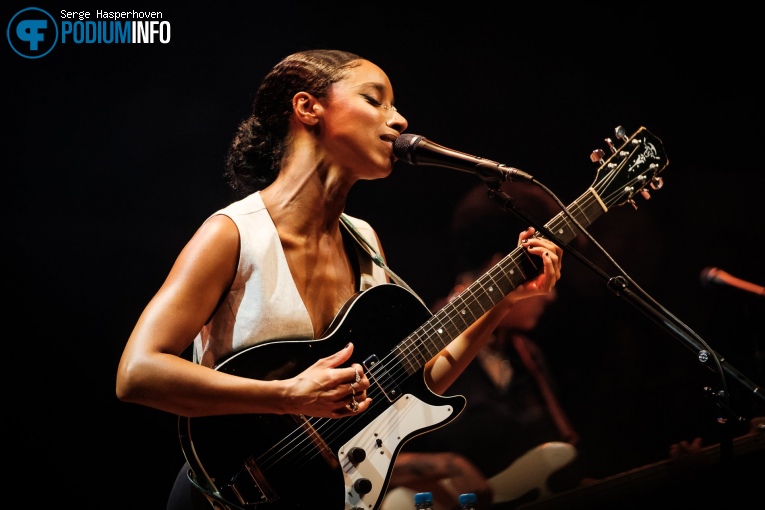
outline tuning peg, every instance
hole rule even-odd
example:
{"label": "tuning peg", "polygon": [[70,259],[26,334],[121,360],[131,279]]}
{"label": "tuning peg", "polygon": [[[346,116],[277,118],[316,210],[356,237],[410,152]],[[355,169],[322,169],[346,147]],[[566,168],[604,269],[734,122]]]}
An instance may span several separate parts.
{"label": "tuning peg", "polygon": [[625,142],[628,140],[627,134],[625,129],[621,126],[617,126],[615,129],[615,134],[616,138]]}
{"label": "tuning peg", "polygon": [[659,176],[654,176],[649,184],[652,189],[655,190],[661,189],[663,186],[663,178]]}
{"label": "tuning peg", "polygon": [[601,149],[596,149],[591,153],[590,158],[593,163],[599,163],[604,158],[605,154],[605,152]]}
{"label": "tuning peg", "polygon": [[650,193],[649,191],[645,189],[641,189],[640,193],[645,200],[649,200],[651,197]]}
{"label": "tuning peg", "polygon": [[613,153],[617,152],[616,151],[616,149],[611,139],[609,138],[605,138],[605,141]]}

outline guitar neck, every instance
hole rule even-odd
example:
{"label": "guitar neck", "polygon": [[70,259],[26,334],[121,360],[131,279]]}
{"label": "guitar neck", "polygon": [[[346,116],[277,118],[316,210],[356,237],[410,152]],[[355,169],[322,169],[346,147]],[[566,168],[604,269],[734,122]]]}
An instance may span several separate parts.
{"label": "guitar neck", "polygon": [[[401,342],[395,350],[397,357],[409,375],[414,374],[448,344],[519,285],[538,274],[539,268],[521,247],[515,249],[432,316],[430,320]],[[567,208],[570,214],[585,228],[607,211],[607,206],[600,198],[594,189],[590,188]],[[564,212],[560,212],[544,226],[564,243],[570,242],[578,235],[579,229]]]}

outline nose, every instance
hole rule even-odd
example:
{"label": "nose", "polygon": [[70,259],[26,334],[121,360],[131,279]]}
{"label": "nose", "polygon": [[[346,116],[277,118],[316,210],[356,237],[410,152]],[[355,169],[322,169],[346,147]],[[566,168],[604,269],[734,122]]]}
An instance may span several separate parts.
{"label": "nose", "polygon": [[396,110],[391,110],[392,116],[386,123],[387,126],[395,129],[401,133],[408,127],[408,122],[404,116]]}

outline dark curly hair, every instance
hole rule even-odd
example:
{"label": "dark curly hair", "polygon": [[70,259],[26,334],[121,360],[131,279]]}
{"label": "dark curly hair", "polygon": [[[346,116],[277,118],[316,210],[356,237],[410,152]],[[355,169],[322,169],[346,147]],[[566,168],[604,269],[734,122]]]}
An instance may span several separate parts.
{"label": "dark curly hair", "polygon": [[317,49],[298,52],[285,57],[265,76],[255,96],[251,115],[240,124],[230,146],[226,159],[224,176],[236,194],[244,196],[264,188],[274,181],[280,170],[282,160],[287,152],[289,120],[292,113],[292,100],[295,94],[302,91],[307,92],[318,98],[326,97],[329,87],[347,76],[347,69],[357,66],[362,57],[346,51]]}

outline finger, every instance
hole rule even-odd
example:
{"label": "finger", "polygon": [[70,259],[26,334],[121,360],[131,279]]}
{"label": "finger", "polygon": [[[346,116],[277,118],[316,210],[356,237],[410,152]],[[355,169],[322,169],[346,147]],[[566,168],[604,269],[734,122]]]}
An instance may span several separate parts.
{"label": "finger", "polygon": [[371,404],[372,400],[371,398],[366,398],[362,399],[360,398],[356,398],[356,402],[358,406],[356,412],[355,410],[354,414],[367,410]]}
{"label": "finger", "polygon": [[349,359],[353,352],[353,343],[348,343],[344,348],[337,352],[325,358],[320,359],[316,364],[321,364],[327,366],[331,368],[335,368],[341,365]]}
{"label": "finger", "polygon": [[343,382],[338,386],[331,397],[334,403],[339,406],[347,406],[349,402],[355,400],[359,403],[366,398],[366,391],[358,386],[360,384]]}
{"label": "finger", "polygon": [[560,273],[561,263],[560,256],[553,250],[545,250],[543,256],[546,263],[549,263],[550,269],[552,274],[555,275],[556,279],[560,277]]}
{"label": "finger", "polygon": [[519,244],[523,243],[523,242],[533,238],[533,237],[536,232],[536,230],[532,227],[528,227],[527,229],[519,233]]}
{"label": "finger", "polygon": [[543,274],[539,282],[540,284],[539,289],[546,292],[551,291],[554,286],[557,279],[557,270],[551,259],[551,254],[546,250],[542,256],[544,268]]}
{"label": "finger", "polygon": [[371,398],[363,398],[359,397],[358,399],[353,394],[350,398],[350,402],[345,405],[345,408],[353,414],[354,414],[367,409],[371,402]]}
{"label": "finger", "polygon": [[360,407],[359,403],[354,399],[352,399],[350,404],[347,404],[346,407],[351,413],[356,413],[359,411]]}
{"label": "finger", "polygon": [[370,397],[361,398],[358,394],[354,397],[346,398],[343,403],[344,404],[339,413],[345,416],[352,414],[356,414],[363,411],[368,409],[371,404],[372,400]]}
{"label": "finger", "polygon": [[357,387],[361,386],[366,387],[362,385],[364,385],[365,377],[362,365],[355,363],[348,368],[346,373],[350,374],[347,378]]}
{"label": "finger", "polygon": [[361,386],[361,383],[351,383],[349,386],[349,390],[348,395],[355,396],[358,398],[365,398],[366,388]]}

